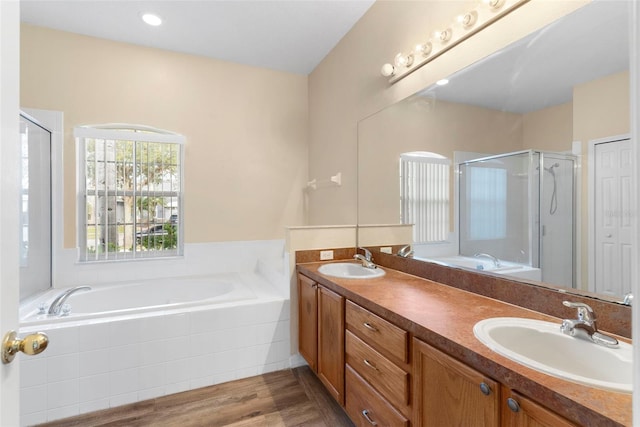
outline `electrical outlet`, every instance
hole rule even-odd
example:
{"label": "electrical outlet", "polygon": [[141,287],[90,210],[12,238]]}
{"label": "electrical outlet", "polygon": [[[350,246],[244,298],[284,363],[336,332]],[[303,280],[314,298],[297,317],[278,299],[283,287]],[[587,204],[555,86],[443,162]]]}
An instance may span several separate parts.
{"label": "electrical outlet", "polygon": [[332,250],[322,250],[324,251],[320,251],[320,260],[333,260],[334,258],[334,251]]}
{"label": "electrical outlet", "polygon": [[392,247],[381,247],[380,250],[382,253],[391,254],[392,254]]}

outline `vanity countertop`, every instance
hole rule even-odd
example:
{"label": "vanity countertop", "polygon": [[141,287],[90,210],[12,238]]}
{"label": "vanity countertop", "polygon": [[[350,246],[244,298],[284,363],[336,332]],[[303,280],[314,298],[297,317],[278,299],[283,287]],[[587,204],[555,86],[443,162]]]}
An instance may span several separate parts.
{"label": "vanity countertop", "polygon": [[[473,327],[478,321],[493,317],[523,317],[561,323],[561,319],[394,270],[385,267],[386,274],[380,278],[368,279],[343,279],[324,275],[318,272],[318,268],[325,263],[297,264],[298,271],[330,289],[336,291],[352,301],[389,320],[408,331],[415,337],[429,343],[497,381],[535,400],[559,414],[581,425],[616,426],[630,426],[632,422],[632,395],[593,388],[550,376],[515,362],[494,352],[484,345],[474,336]],[[624,342],[630,340],[620,337],[616,337]]]}

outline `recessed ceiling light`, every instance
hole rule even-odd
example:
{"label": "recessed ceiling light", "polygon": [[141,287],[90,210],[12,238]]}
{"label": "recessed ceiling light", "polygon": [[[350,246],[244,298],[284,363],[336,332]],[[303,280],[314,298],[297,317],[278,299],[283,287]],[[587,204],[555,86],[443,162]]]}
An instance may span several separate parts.
{"label": "recessed ceiling light", "polygon": [[450,82],[449,81],[448,79],[441,79],[436,82],[437,85],[442,86],[446,85]]}
{"label": "recessed ceiling light", "polygon": [[142,15],[142,17],[143,21],[149,25],[154,26],[158,26],[162,24],[162,19],[156,15],[149,13],[147,13]]}

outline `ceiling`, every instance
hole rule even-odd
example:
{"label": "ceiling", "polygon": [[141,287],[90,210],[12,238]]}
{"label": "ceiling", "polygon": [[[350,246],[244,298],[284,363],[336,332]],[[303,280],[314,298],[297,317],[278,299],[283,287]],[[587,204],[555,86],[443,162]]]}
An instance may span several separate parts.
{"label": "ceiling", "polygon": [[430,87],[421,94],[445,101],[469,104],[514,113],[527,113],[571,101],[574,86],[629,69],[629,1],[611,0],[597,0],[533,34],[451,76],[447,85]]}
{"label": "ceiling", "polygon": [[[305,75],[311,72],[370,7],[375,0],[159,0],[154,1],[114,0],[22,0],[21,5],[21,21],[35,25],[117,41],[197,55],[243,64]],[[154,13],[164,19],[160,27],[151,27],[141,21],[141,15],[148,12]]]}

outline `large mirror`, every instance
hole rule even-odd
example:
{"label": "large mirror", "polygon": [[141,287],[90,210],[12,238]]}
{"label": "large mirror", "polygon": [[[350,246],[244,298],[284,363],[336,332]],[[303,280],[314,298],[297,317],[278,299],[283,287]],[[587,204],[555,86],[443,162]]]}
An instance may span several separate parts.
{"label": "large mirror", "polygon": [[449,77],[447,84],[434,85],[359,122],[358,127],[358,225],[409,223],[414,225],[414,258],[504,275],[526,282],[543,282],[570,290],[594,292],[611,301],[619,301],[630,288],[631,233],[633,224],[630,153],[628,1],[592,2],[541,30]]}

